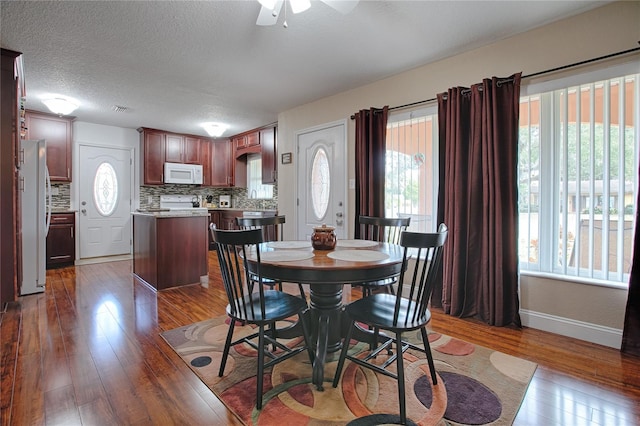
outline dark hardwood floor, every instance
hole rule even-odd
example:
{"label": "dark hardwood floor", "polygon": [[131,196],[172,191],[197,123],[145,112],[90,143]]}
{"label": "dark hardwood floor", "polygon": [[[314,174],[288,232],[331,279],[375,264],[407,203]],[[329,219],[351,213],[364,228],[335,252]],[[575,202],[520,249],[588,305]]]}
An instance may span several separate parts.
{"label": "dark hardwood floor", "polygon": [[[167,345],[158,333],[222,314],[226,305],[215,256],[210,252],[210,287],[206,288],[196,285],[155,293],[132,277],[130,260],[65,268],[47,271],[47,290],[43,294],[27,296],[7,306],[0,318],[1,344],[1,425],[164,425],[177,424],[200,425],[240,425],[238,421]],[[624,355],[616,350],[532,329],[494,328],[475,321],[452,318],[436,311],[431,325],[434,330],[539,363],[515,423],[519,425],[640,425],[640,359]],[[348,286],[344,291],[347,302],[351,296]]]}

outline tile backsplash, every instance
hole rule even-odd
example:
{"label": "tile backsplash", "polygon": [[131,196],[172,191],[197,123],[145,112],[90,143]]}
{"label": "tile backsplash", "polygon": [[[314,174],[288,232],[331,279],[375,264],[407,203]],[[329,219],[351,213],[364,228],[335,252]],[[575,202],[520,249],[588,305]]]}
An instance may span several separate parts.
{"label": "tile backsplash", "polygon": [[[277,209],[277,185],[274,186],[274,198],[267,200],[256,200],[247,198],[247,188],[223,188],[201,187],[189,185],[167,184],[155,186],[140,186],[140,208],[160,208],[160,195],[170,194],[191,195],[198,195],[204,198],[209,195],[213,195],[213,202],[217,204],[220,195],[231,195],[232,199],[232,207],[236,208],[251,209]],[[52,204],[53,210],[70,210],[71,198],[70,183],[52,183]]]}
{"label": "tile backsplash", "polygon": [[57,211],[66,210],[70,209],[70,183],[51,183],[52,193],[52,210]]}
{"label": "tile backsplash", "polygon": [[274,186],[274,198],[266,200],[256,200],[248,198],[246,188],[223,188],[199,187],[190,185],[168,184],[156,186],[140,186],[140,208],[160,208],[160,195],[195,195],[204,198],[209,195],[213,196],[213,202],[217,205],[220,195],[231,195],[233,208],[254,209],[277,209],[277,186]]}

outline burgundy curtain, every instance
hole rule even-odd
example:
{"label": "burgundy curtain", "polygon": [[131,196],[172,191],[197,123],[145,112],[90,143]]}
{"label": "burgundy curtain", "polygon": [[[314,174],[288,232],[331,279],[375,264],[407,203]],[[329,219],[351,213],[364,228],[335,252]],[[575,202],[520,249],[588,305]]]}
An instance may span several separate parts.
{"label": "burgundy curtain", "polygon": [[384,199],[385,177],[386,130],[388,115],[388,106],[381,108],[372,108],[368,110],[361,110],[355,114],[355,164],[356,168],[355,217],[355,238],[359,238],[360,228],[358,224],[358,216],[363,215],[384,217],[385,211]]}
{"label": "burgundy curtain", "polygon": [[520,326],[518,290],[517,217],[517,162],[520,83],[521,73],[506,79],[491,78],[469,88],[454,88],[438,96],[440,175],[439,189],[438,222],[443,222],[450,228],[443,256],[443,286],[431,299],[436,306],[440,300],[445,313],[461,317],[476,316],[488,324],[501,326],[513,324]]}
{"label": "burgundy curtain", "polygon": [[628,297],[626,309],[621,351],[635,355],[640,357],[640,207],[640,191],[638,191],[636,207],[636,220],[633,253],[629,284]]}

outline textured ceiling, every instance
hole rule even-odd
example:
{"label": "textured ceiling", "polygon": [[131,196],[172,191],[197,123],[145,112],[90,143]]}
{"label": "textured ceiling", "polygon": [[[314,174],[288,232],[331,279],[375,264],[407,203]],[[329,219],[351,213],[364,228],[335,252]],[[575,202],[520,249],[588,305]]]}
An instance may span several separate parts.
{"label": "textured ceiling", "polygon": [[[288,14],[288,29],[283,28],[281,14],[278,24],[266,28],[254,25],[261,6],[256,0],[240,1],[86,1],[1,1],[1,47],[23,52],[27,91],[27,108],[44,111],[40,98],[47,94],[65,95],[76,99],[82,105],[73,114],[78,120],[127,128],[148,127],[206,136],[200,124],[207,121],[226,122],[230,127],[225,135],[231,135],[274,122],[281,111],[372,82],[436,60],[476,48],[527,30],[603,5],[607,1],[360,1],[351,13],[342,15],[320,1],[312,1],[311,9],[296,15]],[[127,112],[114,112],[114,105],[127,107]]]}

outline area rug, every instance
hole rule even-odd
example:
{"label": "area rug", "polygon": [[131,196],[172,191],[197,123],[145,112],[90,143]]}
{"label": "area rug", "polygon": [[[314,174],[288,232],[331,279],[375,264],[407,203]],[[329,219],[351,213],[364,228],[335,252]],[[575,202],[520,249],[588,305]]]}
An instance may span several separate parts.
{"label": "area rug", "polygon": [[[228,325],[228,317],[219,317],[161,333],[164,339],[196,374],[245,425],[337,425],[364,426],[399,423],[399,414],[396,380],[346,361],[338,388],[331,385],[337,362],[337,353],[325,364],[325,384],[323,392],[311,384],[312,369],[308,357],[304,352],[267,370],[264,380],[264,399],[262,411],[255,408],[256,367],[257,353],[249,346],[237,345],[231,349],[223,377],[217,376]],[[426,359],[422,353],[409,350],[404,355],[405,363],[406,393],[408,424],[431,425],[507,425],[513,422],[536,367],[534,363],[440,334],[428,332],[437,372],[437,386],[432,385]],[[233,338],[252,333],[252,327],[236,325]],[[368,346],[354,341],[351,352],[367,351]],[[419,333],[404,337],[419,343]],[[287,344],[292,347],[301,343],[299,339],[292,339]],[[381,363],[387,355],[378,355]]]}

